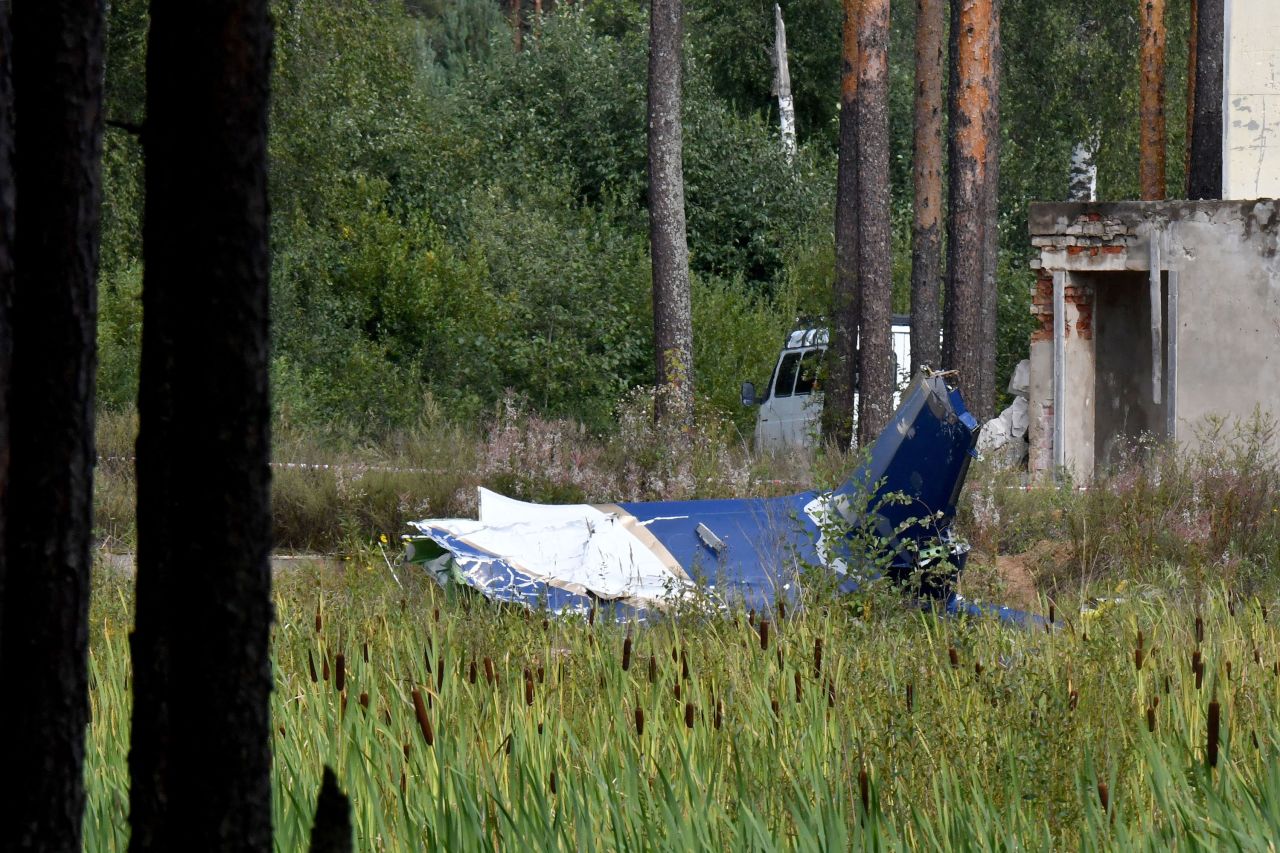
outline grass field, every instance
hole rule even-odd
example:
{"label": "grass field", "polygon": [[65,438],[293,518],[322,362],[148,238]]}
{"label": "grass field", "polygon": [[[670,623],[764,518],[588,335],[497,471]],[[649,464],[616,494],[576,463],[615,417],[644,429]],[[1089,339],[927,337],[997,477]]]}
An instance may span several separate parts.
{"label": "grass field", "polygon": [[[320,495],[315,506],[339,515],[344,569],[303,568],[277,576],[273,708],[277,845],[282,852],[305,848],[323,767],[330,764],[351,797],[359,849],[1132,849],[1273,849],[1280,832],[1280,617],[1275,578],[1280,536],[1277,466],[1258,444],[1236,438],[1190,456],[1157,451],[1088,490],[1021,491],[1011,476],[977,467],[970,479],[958,524],[976,546],[968,587],[998,601],[1002,590],[994,555],[1042,553],[1031,568],[1055,628],[1028,632],[990,622],[938,618],[905,606],[895,590],[875,587],[852,598],[812,597],[790,614],[683,614],[649,626],[548,619],[442,590],[405,567],[393,573],[377,543],[378,523]],[[455,500],[481,478],[527,497],[599,500],[594,491],[632,484],[639,494],[665,483],[687,495],[752,489],[778,462],[743,460],[710,444],[679,462],[657,455],[630,469],[610,444],[545,450],[552,426],[527,423],[510,435],[466,444],[469,473],[457,462]],[[127,842],[128,652],[133,590],[129,577],[102,570],[96,576],[91,622],[92,725],[89,736],[87,850],[123,850]],[[829,480],[845,461],[820,458],[799,475]],[[391,549],[401,520],[385,508]],[[283,487],[294,497],[308,492],[295,481]]]}

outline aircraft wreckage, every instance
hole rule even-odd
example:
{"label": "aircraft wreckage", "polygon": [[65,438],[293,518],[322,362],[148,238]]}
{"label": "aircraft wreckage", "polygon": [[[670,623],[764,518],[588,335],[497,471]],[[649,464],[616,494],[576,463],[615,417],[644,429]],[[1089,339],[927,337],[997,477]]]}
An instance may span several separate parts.
{"label": "aircraft wreckage", "polygon": [[951,534],[957,500],[973,455],[979,426],[943,373],[919,373],[902,397],[902,402],[860,466],[833,492],[808,491],[778,498],[637,502],[597,505],[542,505],[515,500],[481,488],[478,519],[436,519],[411,522],[414,532],[404,536],[407,561],[428,569],[441,584],[471,587],[489,599],[555,613],[600,611],[640,619],[690,602],[771,612],[781,598],[793,605],[803,602],[803,589],[821,583],[851,592],[873,577],[891,577],[920,599],[942,605],[951,613],[988,614],[1020,623],[1036,618],[1008,608],[984,608],[961,599],[953,585],[966,560],[968,546]]}

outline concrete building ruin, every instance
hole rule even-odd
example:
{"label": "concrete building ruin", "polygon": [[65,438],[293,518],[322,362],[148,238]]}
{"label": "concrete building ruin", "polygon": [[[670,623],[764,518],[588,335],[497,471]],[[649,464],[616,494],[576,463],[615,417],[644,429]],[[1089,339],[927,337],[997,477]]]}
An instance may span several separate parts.
{"label": "concrete building ruin", "polygon": [[1252,200],[1032,204],[1029,219],[1036,282],[1032,310],[1039,323],[1032,334],[1029,403],[1029,469],[1033,476],[1064,470],[1080,482],[1114,461],[1142,435],[1190,443],[1208,416],[1247,418],[1257,410],[1280,416],[1280,258],[1276,257],[1280,232],[1280,175],[1280,9],[1275,0],[1226,0],[1223,54],[1223,198]]}

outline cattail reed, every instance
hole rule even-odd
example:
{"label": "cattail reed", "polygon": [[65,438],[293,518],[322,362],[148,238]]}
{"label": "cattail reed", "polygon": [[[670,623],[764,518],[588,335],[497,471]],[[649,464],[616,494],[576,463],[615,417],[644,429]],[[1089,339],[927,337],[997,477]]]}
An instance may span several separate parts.
{"label": "cattail reed", "polygon": [[1208,705],[1206,762],[1208,767],[1213,768],[1217,766],[1219,753],[1221,710],[1219,701],[1215,697]]}
{"label": "cattail reed", "polygon": [[755,627],[756,617],[756,612],[754,608],[749,611],[748,618],[748,624],[753,628]]}
{"label": "cattail reed", "polygon": [[423,738],[428,747],[434,746],[434,733],[421,692],[415,687],[411,692],[412,698],[414,703],[415,713]]}
{"label": "cattail reed", "polygon": [[954,669],[958,669],[960,665],[959,652],[953,645],[948,648],[948,653],[951,667]]}
{"label": "cattail reed", "polygon": [[631,661],[632,645],[632,639],[629,633],[625,638],[623,643],[622,650],[621,668],[624,672],[629,670]]}
{"label": "cattail reed", "polygon": [[1056,617],[1055,604],[1051,601],[1049,604],[1048,621],[1049,625],[1053,625],[1056,621]]}
{"label": "cattail reed", "polygon": [[684,720],[687,729],[692,729],[694,725],[695,710],[692,702],[686,702],[684,709]]}
{"label": "cattail reed", "polygon": [[870,809],[870,793],[869,776],[865,765],[860,767],[858,781],[863,814],[866,815]]}
{"label": "cattail reed", "polygon": [[334,682],[336,690],[341,693],[345,688],[345,657],[343,653],[338,653],[335,658],[335,678]]}
{"label": "cattail reed", "polygon": [[405,761],[409,761],[412,748],[412,746],[410,742],[407,741],[403,743],[402,749]]}
{"label": "cattail reed", "polygon": [[980,661],[975,661],[974,668],[975,677],[980,677],[984,669]]}
{"label": "cattail reed", "polygon": [[358,699],[359,703],[363,708],[367,710],[369,706],[369,696],[367,692],[360,692]]}
{"label": "cattail reed", "polygon": [[440,612],[438,607],[433,608],[433,621],[438,624],[440,620]]}
{"label": "cattail reed", "polygon": [[905,698],[906,710],[908,714],[912,713],[913,709],[914,692],[913,683],[907,683],[905,691]]}
{"label": "cattail reed", "polygon": [[444,677],[446,668],[445,665],[444,652],[442,651],[438,657],[437,662],[436,682],[437,690],[438,691],[442,690]]}
{"label": "cattail reed", "polygon": [[679,679],[674,679],[674,697],[678,703],[682,699],[681,688],[681,683]]}
{"label": "cattail reed", "polygon": [[637,737],[643,736],[644,730],[644,713],[642,707],[636,707],[634,713],[634,718]]}
{"label": "cattail reed", "polygon": [[723,715],[723,707],[722,700],[716,699],[714,708],[713,719],[713,725],[716,730],[720,730],[722,725]]}
{"label": "cattail reed", "polygon": [[819,637],[814,640],[813,666],[814,676],[815,680],[821,678],[822,674],[823,652],[823,639]]}
{"label": "cattail reed", "polygon": [[688,657],[686,649],[682,646],[680,653],[681,673],[682,678],[687,681],[690,678],[688,662]]}
{"label": "cattail reed", "polygon": [[470,662],[468,672],[468,680],[469,684],[474,685],[477,679],[477,666],[475,661],[473,658]]}
{"label": "cattail reed", "polygon": [[340,696],[340,718],[344,718],[347,707],[347,695],[343,692]]}
{"label": "cattail reed", "polygon": [[1255,750],[1258,750],[1260,747],[1258,738],[1255,730],[1251,729],[1251,738],[1252,744]]}
{"label": "cattail reed", "polygon": [[1195,689],[1200,690],[1202,686],[1204,668],[1204,664],[1201,652],[1197,649],[1193,655],[1193,669],[1195,677]]}
{"label": "cattail reed", "polygon": [[483,659],[483,664],[487,684],[492,685],[495,681],[495,677],[494,665],[491,658],[486,655]]}
{"label": "cattail reed", "polygon": [[770,624],[768,620],[762,619],[759,624],[759,631],[760,647],[763,651],[767,651],[769,646],[769,630]]}
{"label": "cattail reed", "polygon": [[314,621],[315,634],[320,634],[322,631],[322,617],[320,605],[317,604]]}
{"label": "cattail reed", "polygon": [[556,773],[553,769],[549,775],[549,787],[550,793],[554,795],[557,794],[557,778]]}
{"label": "cattail reed", "polygon": [[834,708],[835,704],[835,686],[833,678],[828,677],[826,680],[826,691],[828,708]]}
{"label": "cattail reed", "polygon": [[794,674],[795,700],[797,703],[801,703],[803,698],[802,680],[800,672],[797,670]]}
{"label": "cattail reed", "polygon": [[330,666],[327,651],[322,656],[322,678],[327,684],[330,680]]}
{"label": "cattail reed", "polygon": [[1069,693],[1069,710],[1074,711],[1078,705],[1079,695],[1078,690],[1072,688]]}
{"label": "cattail reed", "polygon": [[657,675],[656,654],[651,653],[649,660],[648,671],[648,680],[651,685],[656,682]]}
{"label": "cattail reed", "polygon": [[1195,641],[1198,645],[1203,643],[1204,635],[1204,629],[1202,617],[1196,614],[1194,626],[1195,636]]}
{"label": "cattail reed", "polygon": [[1228,659],[1225,663],[1225,672],[1227,680],[1231,680],[1232,676],[1232,662]]}
{"label": "cattail reed", "polygon": [[431,656],[431,648],[429,643],[425,648],[424,646],[423,654],[424,668],[427,681],[430,681],[432,677],[433,671]]}
{"label": "cattail reed", "polygon": [[1097,788],[1099,800],[1103,813],[1106,814],[1110,812],[1109,803],[1109,789],[1106,780],[1099,780],[1097,784]]}
{"label": "cattail reed", "polygon": [[526,706],[532,706],[534,699],[534,684],[532,675],[528,669],[524,670],[524,688],[525,702]]}
{"label": "cattail reed", "polygon": [[1135,671],[1141,671],[1144,661],[1144,651],[1140,642],[1135,647],[1133,654],[1133,659],[1135,667]]}
{"label": "cattail reed", "polygon": [[363,658],[365,664],[369,663],[369,645],[367,640],[363,642]]}
{"label": "cattail reed", "polygon": [[589,611],[588,618],[588,623],[589,627],[593,627],[595,623],[596,619],[596,607],[594,603],[593,603]]}
{"label": "cattail reed", "polygon": [[785,599],[779,598],[777,602],[777,620],[780,622],[786,619],[786,610]]}
{"label": "cattail reed", "polygon": [[771,709],[775,717],[780,716],[780,708],[778,700],[775,698],[771,698]]}
{"label": "cattail reed", "polygon": [[1154,705],[1149,705],[1146,710],[1146,715],[1147,725],[1149,733],[1154,733],[1156,724],[1156,709]]}
{"label": "cattail reed", "polygon": [[310,678],[313,683],[318,683],[318,677],[312,654],[310,650],[308,650],[307,655]]}
{"label": "cattail reed", "polygon": [[1256,665],[1262,665],[1262,659],[1260,651],[1256,645],[1253,649],[1253,658]]}
{"label": "cattail reed", "polygon": [[537,669],[537,680],[539,684],[545,684],[545,667],[540,663]]}

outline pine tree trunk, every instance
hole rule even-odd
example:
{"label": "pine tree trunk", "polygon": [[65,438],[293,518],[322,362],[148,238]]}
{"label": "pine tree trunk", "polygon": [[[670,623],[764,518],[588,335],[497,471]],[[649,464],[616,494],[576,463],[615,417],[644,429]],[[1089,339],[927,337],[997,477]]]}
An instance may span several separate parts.
{"label": "pine tree trunk", "polygon": [[651,5],[648,102],[649,215],[651,251],[657,395],[655,413],[658,420],[687,426],[692,422],[693,409],[692,336],[690,289],[682,162],[681,73],[683,30],[683,0],[653,0]]}
{"label": "pine tree trunk", "polygon": [[890,222],[888,84],[888,56],[890,13],[890,0],[862,0],[859,33],[858,181],[859,273],[861,296],[859,303],[859,387],[858,442],[864,448],[873,442],[892,414],[895,377],[891,339],[892,254]]}
{"label": "pine tree trunk", "polygon": [[982,221],[983,237],[982,324],[981,372],[979,384],[974,393],[976,414],[986,420],[995,415],[998,330],[998,311],[999,199],[998,190],[1000,167],[999,157],[1000,145],[1000,71],[1002,60],[1000,33],[1000,0],[991,0],[990,36],[991,40],[991,59],[983,85],[989,92],[984,120],[986,161]]}
{"label": "pine tree trunk", "polygon": [[137,618],[133,639],[134,707],[131,753],[131,850],[272,850],[269,728],[271,595],[269,482],[267,126],[271,39],[267,0],[210,0],[199,3],[153,3],[147,58],[147,122],[145,130],[144,312],[137,457],[138,519]]}
{"label": "pine tree trunk", "polygon": [[0,275],[12,276],[8,483],[5,493],[5,571],[0,643],[0,729],[8,734],[0,776],[0,849],[79,850],[85,796],[83,770],[85,729],[89,716],[87,662],[91,539],[97,272],[101,191],[103,8],[102,0],[44,0],[3,5],[12,9],[12,115],[6,115],[0,138],[5,149],[12,138],[12,183],[0,156],[0,216],[13,248],[12,265]]}
{"label": "pine tree trunk", "polygon": [[832,316],[822,419],[823,434],[827,441],[842,449],[851,446],[853,435],[854,394],[857,377],[857,326],[859,314],[858,247],[858,38],[861,0],[843,0],[842,49],[842,75],[835,222],[836,275],[832,303]]}
{"label": "pine tree trunk", "polygon": [[995,105],[990,87],[993,78],[996,13],[992,0],[952,0],[950,44],[953,70],[949,89],[950,161],[946,295],[943,364],[956,372],[969,405],[981,419],[994,408],[994,400],[983,399],[984,389],[995,383],[983,374],[988,368],[985,341],[985,268],[989,252],[986,223],[990,210],[988,177]]}
{"label": "pine tree trunk", "polygon": [[1224,0],[1198,0],[1196,6],[1194,60],[1193,91],[1188,164],[1187,195],[1188,199],[1212,199],[1222,197],[1222,171],[1224,24]]}
{"label": "pine tree trunk", "polygon": [[941,333],[940,328],[942,177],[943,169],[942,140],[942,77],[944,57],[945,0],[916,0],[914,128],[913,147],[914,220],[912,233],[911,342],[912,373],[925,365],[937,368],[940,364]]}
{"label": "pine tree trunk", "polygon": [[1140,93],[1140,153],[1140,192],[1142,200],[1159,200],[1166,196],[1166,122],[1164,94],[1166,45],[1165,0],[1139,0],[1141,28]]}

